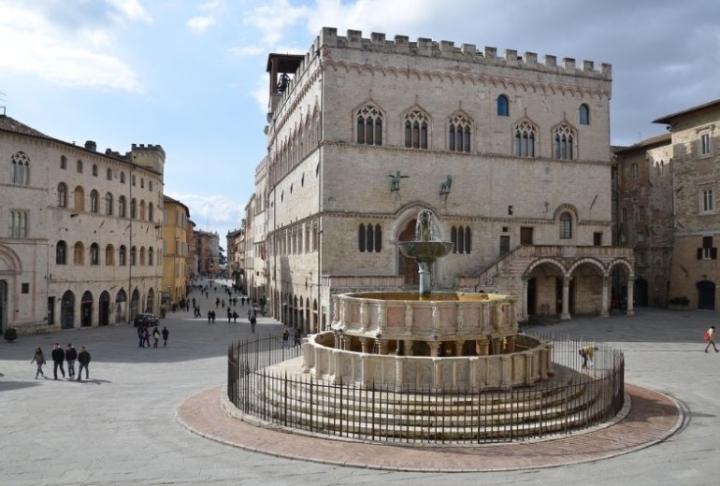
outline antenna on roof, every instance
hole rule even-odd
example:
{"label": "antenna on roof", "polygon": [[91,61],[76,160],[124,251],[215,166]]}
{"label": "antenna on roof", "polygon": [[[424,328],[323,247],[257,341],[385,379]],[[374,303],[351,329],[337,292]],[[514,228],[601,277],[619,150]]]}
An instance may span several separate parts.
{"label": "antenna on roof", "polygon": [[[4,105],[0,105],[1,115],[5,116],[6,114],[6,106]],[[0,93],[0,102],[2,102],[4,101],[5,93],[1,92]]]}

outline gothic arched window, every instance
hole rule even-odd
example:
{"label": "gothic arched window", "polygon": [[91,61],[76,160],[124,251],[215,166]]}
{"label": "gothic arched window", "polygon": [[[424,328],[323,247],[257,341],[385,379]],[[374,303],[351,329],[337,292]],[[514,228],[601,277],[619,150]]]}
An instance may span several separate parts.
{"label": "gothic arched window", "polygon": [[375,106],[368,105],[358,111],[356,119],[356,139],[358,144],[377,145],[382,145],[382,140],[383,118],[382,114]]}

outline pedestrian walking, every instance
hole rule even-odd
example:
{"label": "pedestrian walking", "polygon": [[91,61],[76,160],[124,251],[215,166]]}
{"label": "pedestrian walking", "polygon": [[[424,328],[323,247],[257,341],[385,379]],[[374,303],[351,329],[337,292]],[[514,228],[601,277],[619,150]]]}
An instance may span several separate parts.
{"label": "pedestrian walking", "polygon": [[241,307],[244,307],[245,303],[245,296],[241,296]]}
{"label": "pedestrian walking", "polygon": [[256,326],[257,320],[255,314],[253,313],[250,319],[251,328],[251,332],[254,333],[255,333]]}
{"label": "pedestrian walking", "polygon": [[599,349],[597,346],[589,345],[583,347],[579,350],[579,354],[582,359],[582,370],[588,370],[588,365],[593,366],[594,352]]}
{"label": "pedestrian walking", "polygon": [[44,379],[44,374],[42,368],[46,361],[41,347],[37,347],[35,351],[34,355],[31,361],[31,365],[34,361],[37,364],[35,380],[41,375]]}
{"label": "pedestrian walking", "polygon": [[147,345],[148,350],[150,347],[150,334],[149,327],[144,327],[143,336],[144,344]]}
{"label": "pedestrian walking", "polygon": [[81,381],[82,370],[85,369],[86,375],[86,380],[89,379],[89,364],[91,360],[90,353],[86,350],[85,346],[82,346],[78,358],[79,365],[77,381]]}
{"label": "pedestrian walking", "polygon": [[228,305],[227,311],[227,315],[228,323],[231,323],[232,316],[232,312],[230,307]]}
{"label": "pedestrian walking", "polygon": [[707,353],[710,346],[711,344],[716,352],[720,351],[717,349],[714,339],[715,330],[715,326],[710,326],[705,333],[704,338],[704,339],[707,343],[705,350],[705,353]]}
{"label": "pedestrian walking", "polygon": [[77,358],[77,350],[73,347],[71,343],[68,343],[66,351],[66,358],[68,370],[68,375],[71,380],[75,375],[75,361]]}
{"label": "pedestrian walking", "polygon": [[233,322],[236,323],[239,316],[237,312],[235,311],[234,310],[232,315],[233,319]]}
{"label": "pedestrian walking", "polygon": [[137,334],[139,341],[139,347],[144,347],[144,331],[143,326],[138,326],[137,330]]}
{"label": "pedestrian walking", "polygon": [[214,325],[216,318],[216,313],[215,311],[211,311],[211,320]]}
{"label": "pedestrian walking", "polygon": [[153,346],[154,348],[158,348],[159,341],[160,337],[160,332],[158,328],[154,326],[153,335],[154,342]]}
{"label": "pedestrian walking", "polygon": [[211,324],[212,316],[212,312],[209,310],[208,309],[207,316],[208,324]]}
{"label": "pedestrian walking", "polygon": [[54,343],[54,348],[51,354],[54,364],[54,370],[53,368],[54,375],[54,379],[57,380],[57,371],[59,367],[63,377],[65,379],[64,362],[65,358],[65,354],[64,350],[60,347],[58,343]]}
{"label": "pedestrian walking", "polygon": [[294,346],[298,346],[301,345],[302,333],[301,329],[299,327],[295,328],[294,339]]}
{"label": "pedestrian walking", "polygon": [[165,325],[162,331],[163,341],[163,346],[166,347],[168,338],[169,336],[169,331]]}
{"label": "pedestrian walking", "polygon": [[286,327],[285,327],[282,334],[283,348],[288,348],[289,346],[289,337],[290,333],[288,328]]}

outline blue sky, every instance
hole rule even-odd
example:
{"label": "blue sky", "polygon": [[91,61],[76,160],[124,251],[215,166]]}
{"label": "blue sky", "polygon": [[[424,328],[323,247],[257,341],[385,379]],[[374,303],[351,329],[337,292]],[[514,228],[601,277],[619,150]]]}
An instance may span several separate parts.
{"label": "blue sky", "polygon": [[219,232],[223,243],[226,232],[238,227],[253,188],[254,169],[265,154],[264,124],[267,101],[266,61],[268,52],[305,53],[323,26],[337,27],[341,36],[348,29],[385,33],[388,38],[407,34],[412,41],[420,37],[497,47],[500,54],[506,49],[575,58],[613,65],[613,99],[611,103],[611,143],[624,146],[663,132],[665,127],[650,123],[658,117],[720,97],[720,2],[709,0],[439,0],[265,0],[0,0],[0,106],[6,106],[6,114],[55,138],[80,144],[93,139],[101,152],[108,148],[125,153],[133,143],[161,144],[167,153],[165,192],[189,206],[192,218],[200,229]]}

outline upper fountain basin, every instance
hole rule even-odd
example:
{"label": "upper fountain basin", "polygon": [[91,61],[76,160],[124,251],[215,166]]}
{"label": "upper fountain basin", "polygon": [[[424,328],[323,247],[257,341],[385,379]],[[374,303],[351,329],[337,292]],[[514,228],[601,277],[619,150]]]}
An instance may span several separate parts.
{"label": "upper fountain basin", "polygon": [[434,261],[434,260],[445,256],[452,251],[455,244],[451,242],[435,241],[407,241],[405,242],[398,242],[398,246],[402,254],[407,257],[421,261]]}

